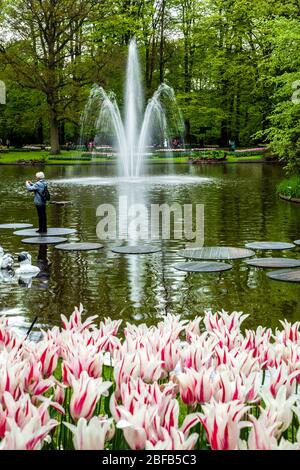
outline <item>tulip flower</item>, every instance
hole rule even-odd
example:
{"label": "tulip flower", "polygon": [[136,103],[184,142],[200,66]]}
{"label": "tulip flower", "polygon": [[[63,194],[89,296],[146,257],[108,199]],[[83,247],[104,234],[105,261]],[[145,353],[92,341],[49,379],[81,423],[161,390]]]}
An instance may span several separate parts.
{"label": "tulip flower", "polygon": [[163,440],[159,440],[157,443],[153,444],[149,441],[146,441],[145,449],[153,451],[156,450],[185,450],[183,451],[193,450],[198,438],[198,434],[195,433],[190,435],[188,438],[185,438],[184,434],[176,428],[172,427],[169,432],[163,428]]}
{"label": "tulip flower", "polygon": [[91,419],[97,403],[101,395],[107,396],[109,394],[107,392],[112,384],[111,382],[103,382],[102,379],[96,379],[89,377],[86,371],[83,371],[78,379],[71,375],[71,382],[73,391],[70,403],[70,413],[72,417],[75,421],[82,417],[88,420]]}
{"label": "tulip flower", "polygon": [[296,378],[299,374],[299,371],[295,371],[290,374],[286,365],[283,363],[278,367],[269,368],[270,376],[270,382],[269,387],[270,391],[275,398],[278,391],[282,386],[286,385],[287,396],[289,396],[295,392],[296,386]]}
{"label": "tulip flower", "polygon": [[94,416],[89,422],[84,418],[81,417],[78,421],[76,426],[69,423],[63,423],[73,432],[73,442],[75,450],[103,450],[106,442],[112,438],[114,434],[114,427],[112,419],[103,418]]}
{"label": "tulip flower", "polygon": [[40,426],[46,425],[50,421],[50,417],[48,411],[50,406],[54,408],[61,413],[64,413],[64,410],[61,406],[54,402],[49,398],[44,397],[40,397],[41,402],[37,407],[33,404],[29,395],[27,394],[22,395],[16,402],[9,392],[5,392],[3,399],[4,404],[7,411],[7,416],[15,421],[18,427],[22,429],[33,419],[40,420]]}
{"label": "tulip flower", "polygon": [[0,362],[0,400],[1,400],[5,391],[9,391],[16,400],[21,396],[24,380],[23,374],[23,370],[24,364],[21,362],[15,362],[10,358],[9,354],[2,354],[2,359]]}
{"label": "tulip flower", "polygon": [[122,322],[122,320],[112,320],[109,318],[104,318],[104,321],[101,321],[98,330],[95,330],[98,334],[100,337],[111,336],[116,336],[118,332],[120,326]]}
{"label": "tulip flower", "polygon": [[278,437],[289,427],[292,421],[293,417],[293,411],[294,405],[297,399],[297,395],[290,395],[288,398],[288,392],[286,385],[279,388],[275,397],[273,395],[268,388],[265,387],[261,389],[260,395],[264,402],[265,406],[264,410],[261,413],[265,415],[266,421],[271,427],[274,423],[278,423],[278,427],[275,431],[275,436]]}
{"label": "tulip flower", "polygon": [[57,426],[58,422],[54,420],[50,420],[45,426],[40,426],[40,422],[37,417],[31,419],[25,426],[23,429],[19,428],[15,421],[11,418],[7,418],[7,425],[9,429],[6,433],[4,438],[0,444],[0,450],[39,450],[42,448],[43,442],[47,435],[53,428]]}
{"label": "tulip flower", "polygon": [[180,347],[179,340],[171,341],[173,340],[169,339],[168,343],[163,345],[160,351],[162,364],[162,367],[165,371],[170,372],[174,370],[178,363],[180,359]]}
{"label": "tulip flower", "polygon": [[286,320],[279,320],[279,321],[283,327],[283,331],[279,332],[280,331],[276,330],[276,335],[280,337],[283,344],[287,344],[288,341],[290,341],[297,344],[300,344],[300,332],[299,330],[300,326],[300,322],[298,321],[293,324],[290,323]]}
{"label": "tulip flower", "polygon": [[132,378],[134,379],[139,377],[147,383],[151,383],[160,379],[163,373],[162,366],[162,362],[158,353],[152,354],[144,348],[130,354],[130,353],[125,354],[120,350],[119,352],[120,356],[119,360],[115,360],[114,375],[117,388],[116,389],[117,396],[118,395],[122,383],[127,382]]}
{"label": "tulip flower", "polygon": [[8,414],[8,411],[3,408],[1,404],[0,405],[0,438],[1,440],[4,436],[6,431],[6,422]]}
{"label": "tulip flower", "polygon": [[48,377],[52,375],[57,366],[58,360],[58,348],[55,344],[48,342],[49,343],[43,342],[37,345],[34,352],[35,356],[35,360],[41,362],[42,367],[41,368],[41,372],[43,377]]}
{"label": "tulip flower", "polygon": [[191,333],[190,343],[183,348],[181,352],[181,369],[192,368],[199,372],[203,367],[209,368],[212,364],[212,360],[217,341],[215,337],[210,337],[207,332],[200,335],[201,336],[196,336]]}
{"label": "tulip flower", "polygon": [[181,319],[180,315],[167,314],[164,318],[164,320],[163,321],[158,323],[157,328],[163,335],[170,333],[171,335],[171,340],[175,341],[185,329],[186,328],[187,320],[181,320]]}
{"label": "tulip flower", "polygon": [[5,350],[9,352],[13,350],[13,349],[18,350],[22,345],[21,337],[20,339],[17,335],[17,334],[10,330],[9,327],[8,319],[4,316],[0,318],[0,351],[4,348],[6,349]]}
{"label": "tulip flower", "polygon": [[241,421],[242,418],[249,409],[250,408],[237,401],[232,401],[228,403],[217,403],[213,401],[209,404],[203,405],[203,414],[200,414],[200,420],[206,431],[207,438],[212,450],[237,450],[239,443],[240,430],[244,427],[249,426],[248,421]]}
{"label": "tulip flower", "polygon": [[183,402],[184,403],[189,406],[194,405],[196,401],[195,389],[196,385],[196,381],[194,376],[191,371],[193,369],[186,369],[186,373],[182,373],[178,375],[177,379],[179,384],[179,388],[180,396]]}
{"label": "tulip flower", "polygon": [[191,339],[194,336],[200,336],[200,322],[202,322],[202,317],[195,317],[194,320],[190,321],[186,327],[185,326],[186,338],[189,343]]}
{"label": "tulip flower", "polygon": [[133,415],[128,411],[123,408],[119,407],[121,419],[117,422],[117,428],[122,429],[125,438],[129,446],[133,450],[141,450],[145,448],[147,441],[151,435],[152,424],[157,416],[157,408],[153,405],[148,406],[146,405],[141,405],[138,411]]}
{"label": "tulip flower", "polygon": [[63,405],[65,398],[65,387],[61,384],[58,382],[54,387],[54,394],[53,398],[54,402],[58,403],[59,405]]}
{"label": "tulip flower", "polygon": [[73,329],[78,331],[81,332],[86,329],[88,329],[92,326],[94,321],[98,316],[99,315],[95,315],[90,317],[88,317],[83,323],[82,320],[83,307],[81,303],[79,309],[76,306],[69,320],[63,315],[61,315],[61,319],[63,324],[64,329],[69,330],[73,330]]}
{"label": "tulip flower", "polygon": [[251,421],[252,425],[249,435],[247,446],[247,450],[270,450],[277,446],[277,441],[274,436],[274,432],[278,425],[278,423],[274,423],[271,427],[266,419],[265,415],[260,416],[258,419],[251,415],[250,414],[249,419]]}
{"label": "tulip flower", "polygon": [[101,352],[97,352],[97,348],[93,345],[85,346],[81,344],[78,344],[69,351],[65,351],[64,355],[66,358],[62,364],[62,372],[65,385],[70,385],[70,376],[73,375],[77,380],[83,371],[86,371],[90,377],[97,378],[101,377],[102,373],[103,359],[103,355]]}
{"label": "tulip flower", "polygon": [[247,330],[245,332],[244,338],[241,343],[240,349],[243,350],[249,354],[250,353],[253,358],[257,358],[259,363],[260,367],[266,366],[266,354],[268,359],[267,351],[270,346],[270,338],[273,331],[269,328],[264,328],[260,326],[255,330],[257,331]]}
{"label": "tulip flower", "polygon": [[197,402],[203,404],[201,403],[209,402],[214,393],[216,385],[213,379],[213,370],[214,369],[210,368],[206,370],[204,369],[200,372],[198,372],[193,369],[188,369],[186,368],[184,373],[179,374],[177,378],[179,385],[179,390],[182,401],[187,405],[192,405]]}
{"label": "tulip flower", "polygon": [[242,323],[249,315],[242,312],[233,312],[230,314],[223,310],[214,314],[210,311],[205,311],[204,322],[207,331],[215,332],[220,331],[225,327],[229,333],[235,330],[239,331],[240,327]]}

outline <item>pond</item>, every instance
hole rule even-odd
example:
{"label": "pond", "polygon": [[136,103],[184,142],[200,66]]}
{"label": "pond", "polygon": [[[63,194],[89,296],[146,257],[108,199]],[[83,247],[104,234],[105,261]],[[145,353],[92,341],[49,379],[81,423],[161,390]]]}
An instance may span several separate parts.
{"label": "pond", "polygon": [[[15,255],[24,250],[31,251],[33,264],[41,266],[41,272],[29,285],[20,283],[16,279],[0,280],[0,312],[8,317],[11,324],[25,331],[34,317],[38,316],[36,327],[59,324],[61,314],[69,315],[75,305],[83,304],[87,315],[97,314],[101,317],[122,318],[126,321],[153,323],[165,313],[177,313],[188,319],[202,314],[205,309],[241,310],[250,315],[244,325],[255,328],[259,324],[276,327],[279,319],[300,320],[300,285],[275,281],[268,278],[265,270],[247,266],[243,260],[230,261],[234,269],[220,273],[185,273],[174,269],[174,264],[185,260],[178,256],[178,251],[185,247],[185,240],[173,238],[154,242],[163,251],[146,255],[122,255],[109,251],[114,247],[123,243],[119,240],[104,241],[104,250],[92,252],[63,252],[51,246],[23,245],[20,236],[13,235],[12,231],[0,230],[0,246]],[[243,247],[247,242],[268,240],[289,242],[300,238],[300,206],[276,198],[275,188],[284,175],[281,166],[268,163],[193,165],[184,164],[170,165],[154,164],[148,166],[149,176],[140,183],[115,182],[115,165],[75,166],[45,166],[52,200],[72,200],[72,205],[48,205],[48,226],[74,228],[79,233],[69,236],[70,241],[98,242],[96,227],[99,219],[96,215],[97,206],[104,203],[117,205],[120,196],[127,194],[137,202],[143,202],[146,206],[157,203],[203,204],[205,217],[204,246],[230,246]],[[36,215],[31,195],[24,189],[24,180],[33,178],[37,168],[12,166],[1,166],[0,171],[0,223],[17,222],[32,222],[36,227]],[[273,256],[300,257],[298,249],[272,253]],[[270,256],[270,252],[257,252],[257,256]],[[168,184],[161,176],[171,175]],[[87,179],[99,176],[99,181]]]}

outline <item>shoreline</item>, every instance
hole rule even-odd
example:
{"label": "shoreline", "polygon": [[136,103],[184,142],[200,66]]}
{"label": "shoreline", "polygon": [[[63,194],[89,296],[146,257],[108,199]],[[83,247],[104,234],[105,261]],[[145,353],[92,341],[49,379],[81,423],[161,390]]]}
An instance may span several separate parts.
{"label": "shoreline", "polygon": [[[22,161],[22,162],[15,161],[9,162],[0,162],[0,166],[8,166],[31,167],[40,167],[58,165],[101,165],[117,165],[116,161],[74,161],[66,160],[45,162],[37,159],[26,162]],[[246,163],[248,164],[255,163],[271,163],[275,164],[284,165],[284,163],[277,160],[272,160],[259,158],[253,159],[243,159],[243,157],[239,157],[239,159],[232,161],[228,161],[224,160],[220,161],[202,161],[194,162],[190,160],[177,162],[175,158],[174,160],[158,161],[153,160],[151,161],[145,161],[145,164],[173,164],[180,165],[178,164],[203,165],[238,164]]]}
{"label": "shoreline", "polygon": [[286,201],[300,204],[300,198],[295,198],[283,195],[284,194],[278,193],[279,198],[283,199],[281,200],[286,200]]}

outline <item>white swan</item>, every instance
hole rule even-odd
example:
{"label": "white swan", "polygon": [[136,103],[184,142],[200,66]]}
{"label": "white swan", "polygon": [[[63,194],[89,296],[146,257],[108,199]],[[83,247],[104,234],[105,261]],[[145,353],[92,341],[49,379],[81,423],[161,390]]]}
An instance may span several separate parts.
{"label": "white swan", "polygon": [[8,254],[4,254],[4,250],[0,245],[0,281],[3,282],[11,282],[14,280],[14,276],[13,267],[14,261],[12,255]]}
{"label": "white swan", "polygon": [[8,253],[4,255],[0,258],[0,269],[3,270],[11,270],[13,269],[14,261],[13,256],[10,254]]}
{"label": "white swan", "polygon": [[15,270],[16,275],[23,278],[26,277],[35,277],[40,271],[40,269],[36,266],[31,265],[31,261],[32,259],[31,255],[27,252],[21,252],[18,257],[18,261],[20,262],[20,267]]}

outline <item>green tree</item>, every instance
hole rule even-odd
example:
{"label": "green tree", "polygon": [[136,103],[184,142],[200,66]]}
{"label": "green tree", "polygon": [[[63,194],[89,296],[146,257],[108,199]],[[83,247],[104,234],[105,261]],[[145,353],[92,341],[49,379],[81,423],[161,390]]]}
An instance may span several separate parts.
{"label": "green tree", "polygon": [[87,20],[99,2],[86,0],[15,0],[6,2],[4,27],[9,39],[2,42],[0,51],[3,61],[10,66],[16,81],[25,87],[37,90],[45,96],[48,112],[51,152],[56,155],[60,151],[59,138],[59,122],[64,112],[65,104],[71,100],[70,91],[74,82],[78,77],[74,72],[73,66],[76,62],[75,58],[80,56],[81,52],[80,48],[81,44],[80,39],[83,35],[83,29]]}
{"label": "green tree", "polygon": [[[267,122],[267,128],[259,134],[265,137],[271,148],[276,155],[286,163],[286,169],[288,173],[300,173],[300,70],[300,22],[298,18],[293,18],[279,17],[265,24],[266,31],[269,33],[268,38],[272,52],[266,61],[262,64],[263,70],[263,79],[268,84],[270,91],[269,100],[272,106]],[[296,10],[294,15],[297,16]]]}

